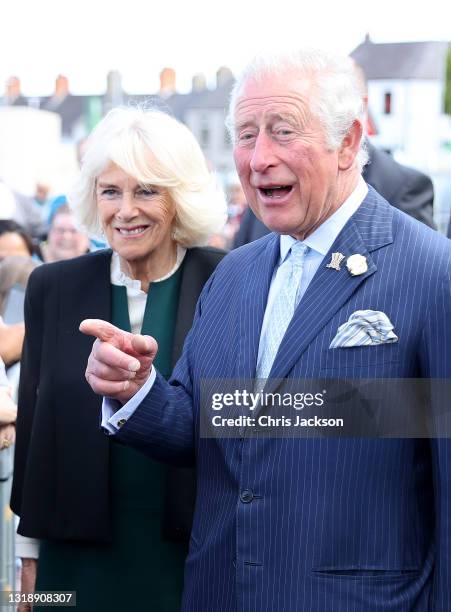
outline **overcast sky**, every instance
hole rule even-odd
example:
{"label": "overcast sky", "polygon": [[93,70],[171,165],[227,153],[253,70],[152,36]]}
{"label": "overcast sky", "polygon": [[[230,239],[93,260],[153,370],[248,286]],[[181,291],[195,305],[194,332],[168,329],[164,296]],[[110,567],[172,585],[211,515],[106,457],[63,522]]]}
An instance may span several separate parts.
{"label": "overcast sky", "polygon": [[193,73],[203,72],[211,84],[217,67],[227,65],[236,73],[250,57],[258,51],[290,46],[315,45],[347,53],[360,43],[368,31],[374,42],[389,42],[423,40],[451,40],[451,22],[446,0],[378,0],[371,2],[367,0],[332,1],[320,0],[225,0],[188,0],[181,2],[170,0],[125,0],[113,6],[112,0],[3,0],[0,4],[0,90],[9,75],[20,76],[24,95],[48,95],[53,89],[55,76],[60,72],[68,76],[73,94],[102,93],[105,88],[105,75],[111,68],[122,72],[124,89],[131,93],[152,92],[158,89],[158,76],[162,67],[171,66],[176,70],[178,90],[188,91]]}

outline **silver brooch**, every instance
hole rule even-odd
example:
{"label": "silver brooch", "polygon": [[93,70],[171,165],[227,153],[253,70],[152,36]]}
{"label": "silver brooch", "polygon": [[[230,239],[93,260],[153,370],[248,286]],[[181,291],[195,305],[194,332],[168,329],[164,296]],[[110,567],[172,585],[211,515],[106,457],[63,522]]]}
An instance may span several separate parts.
{"label": "silver brooch", "polygon": [[327,268],[331,268],[335,270],[340,271],[340,263],[346,258],[343,254],[339,252],[332,253],[331,260],[326,266]]}

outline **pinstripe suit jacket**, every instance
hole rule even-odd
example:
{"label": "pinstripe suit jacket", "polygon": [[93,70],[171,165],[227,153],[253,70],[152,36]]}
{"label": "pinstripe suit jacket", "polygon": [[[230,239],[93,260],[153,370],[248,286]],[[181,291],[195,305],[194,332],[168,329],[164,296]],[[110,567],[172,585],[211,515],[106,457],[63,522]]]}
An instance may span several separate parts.
{"label": "pinstripe suit jacket", "polygon": [[[169,385],[157,375],[155,386],[117,435],[122,441],[163,460],[184,462],[195,454],[198,468],[197,502],[189,556],[186,565],[183,611],[195,612],[310,612],[451,611],[451,440],[331,438],[311,439],[206,439],[199,436],[200,379],[254,376],[260,331],[273,270],[279,254],[278,237],[272,234],[230,253],[218,267],[201,294],[194,323]],[[337,238],[331,250],[366,255],[369,271],[356,277],[321,266],[294,314],[273,366],[271,377],[451,377],[451,245],[446,239],[391,207],[371,187],[367,197]],[[359,309],[383,310],[394,324],[399,343],[343,349],[328,349],[338,327]],[[246,488],[251,494],[239,496]]]}

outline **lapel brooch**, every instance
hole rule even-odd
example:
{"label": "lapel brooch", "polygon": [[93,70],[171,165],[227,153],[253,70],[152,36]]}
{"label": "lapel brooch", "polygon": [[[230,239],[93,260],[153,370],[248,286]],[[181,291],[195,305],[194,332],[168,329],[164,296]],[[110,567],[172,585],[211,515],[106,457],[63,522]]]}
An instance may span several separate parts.
{"label": "lapel brooch", "polygon": [[340,263],[346,258],[343,254],[339,252],[334,252],[336,253],[332,253],[330,263],[327,264],[326,267],[329,268],[339,271],[340,271]]}
{"label": "lapel brooch", "polygon": [[368,270],[368,266],[367,261],[365,256],[358,254],[354,254],[347,258],[346,265],[349,272],[352,276],[355,276],[363,274]]}

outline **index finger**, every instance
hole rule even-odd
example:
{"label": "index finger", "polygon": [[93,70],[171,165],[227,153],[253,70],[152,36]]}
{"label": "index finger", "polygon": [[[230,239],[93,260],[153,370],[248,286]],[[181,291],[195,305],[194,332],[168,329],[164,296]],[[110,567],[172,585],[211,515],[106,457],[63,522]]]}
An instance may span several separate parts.
{"label": "index finger", "polygon": [[125,332],[106,321],[98,319],[85,319],[80,324],[79,329],[83,334],[94,336],[104,342],[111,342],[115,340],[120,343],[120,339]]}
{"label": "index finger", "polygon": [[[111,368],[135,372],[140,369],[141,365],[140,361],[136,359],[130,359],[130,355],[120,350],[110,343],[102,343],[98,344],[98,341],[95,341],[92,354],[94,358],[98,363],[103,364]],[[89,362],[88,363],[88,369],[90,369]]]}

